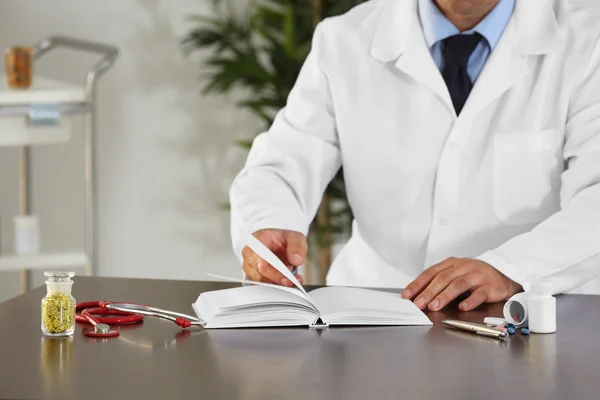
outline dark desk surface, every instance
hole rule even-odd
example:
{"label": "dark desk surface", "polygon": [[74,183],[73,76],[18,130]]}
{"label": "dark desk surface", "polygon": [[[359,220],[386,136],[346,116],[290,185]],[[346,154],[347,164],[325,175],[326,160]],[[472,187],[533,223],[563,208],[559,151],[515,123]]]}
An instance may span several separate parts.
{"label": "dark desk surface", "polygon": [[[446,311],[428,314],[434,322],[434,327],[334,328],[322,331],[301,328],[206,331],[185,335],[171,322],[148,318],[141,324],[121,328],[121,336],[115,339],[101,340],[84,337],[78,325],[74,336],[66,340],[45,338],[40,331],[40,300],[46,288],[40,288],[0,305],[0,399],[70,398],[81,399],[264,399],[487,399],[598,399],[600,395],[600,296],[563,296],[558,299],[558,332],[550,335],[514,336],[505,343],[443,328],[440,321],[445,318],[457,318],[481,322],[484,316],[501,316],[501,305],[497,304],[475,312],[457,313],[455,306]],[[191,306],[200,292],[232,286],[222,283],[93,278],[76,278],[73,293],[78,301],[105,300],[138,302],[192,314]]]}

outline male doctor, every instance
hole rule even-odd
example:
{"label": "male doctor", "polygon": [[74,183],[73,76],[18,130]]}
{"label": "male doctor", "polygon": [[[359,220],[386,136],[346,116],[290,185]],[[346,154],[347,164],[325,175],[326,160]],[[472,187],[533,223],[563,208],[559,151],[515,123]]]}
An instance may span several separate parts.
{"label": "male doctor", "polygon": [[312,49],[286,104],[269,131],[256,138],[245,166],[231,188],[233,244],[248,279],[291,286],[290,282],[244,244],[245,232],[252,233],[291,267],[302,265],[307,250],[306,233],[328,183],[343,165],[348,198],[355,217],[352,236],[333,263],[327,278],[327,284],[378,287],[406,287],[402,294],[422,309],[438,310],[464,293],[459,309],[469,311],[482,303],[501,301],[529,287],[531,282],[545,277],[554,283],[554,292],[600,293],[600,282],[594,279],[600,272],[600,26],[598,13],[567,0],[371,0],[342,16],[327,19],[316,28]]}

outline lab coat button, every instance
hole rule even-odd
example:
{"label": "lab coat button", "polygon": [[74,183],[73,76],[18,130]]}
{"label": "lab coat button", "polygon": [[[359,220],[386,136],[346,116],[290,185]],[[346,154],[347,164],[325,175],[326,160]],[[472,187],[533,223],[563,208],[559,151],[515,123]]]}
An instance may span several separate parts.
{"label": "lab coat button", "polygon": [[441,218],[439,221],[440,224],[444,226],[448,224],[448,220],[444,218]]}
{"label": "lab coat button", "polygon": [[456,147],[456,142],[450,142],[449,144],[449,148],[451,149],[455,149]]}

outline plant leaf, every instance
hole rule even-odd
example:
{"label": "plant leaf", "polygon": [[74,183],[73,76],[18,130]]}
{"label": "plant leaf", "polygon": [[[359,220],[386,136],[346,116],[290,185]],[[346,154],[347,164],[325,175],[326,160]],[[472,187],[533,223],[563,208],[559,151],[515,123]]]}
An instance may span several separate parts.
{"label": "plant leaf", "polygon": [[231,207],[229,203],[219,203],[217,206],[218,209],[224,211],[230,211],[231,209]]}
{"label": "plant leaf", "polygon": [[[310,51],[313,33],[313,0],[252,0],[250,7],[239,8],[239,0],[212,0],[214,16],[190,15],[187,20],[196,25],[181,41],[182,48],[188,53],[198,49],[208,49],[211,53],[202,60],[204,84],[202,94],[229,93],[239,87],[251,93],[237,103],[238,107],[248,110],[270,126],[276,113],[284,106],[306,58]],[[346,239],[351,231],[353,216],[352,210],[347,200],[342,170],[340,169],[325,191],[334,202],[329,213],[329,224],[323,228],[315,219],[310,223],[309,241],[321,247],[330,246],[332,241]],[[356,4],[366,0],[320,0],[324,18],[344,13]],[[237,140],[236,145],[248,149],[252,146],[252,140]]]}
{"label": "plant leaf", "polygon": [[292,56],[295,52],[296,46],[296,35],[295,16],[294,9],[290,0],[284,2],[283,25],[284,48],[288,56]]}
{"label": "plant leaf", "polygon": [[249,150],[252,146],[253,140],[236,140],[236,145],[242,148]]}

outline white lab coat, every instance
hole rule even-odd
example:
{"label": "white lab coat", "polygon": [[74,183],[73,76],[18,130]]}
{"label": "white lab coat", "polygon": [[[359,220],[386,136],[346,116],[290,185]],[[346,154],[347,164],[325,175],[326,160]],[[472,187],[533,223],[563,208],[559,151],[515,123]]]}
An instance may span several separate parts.
{"label": "white lab coat", "polygon": [[532,281],[547,276],[555,281],[555,292],[600,293],[600,215],[600,17],[590,9],[561,0],[518,0],[513,17],[480,75],[460,116],[456,116],[446,85],[425,44],[416,9],[416,0],[372,0],[339,17],[326,20],[317,27],[311,52],[284,109],[278,115],[270,130],[256,138],[244,168],[231,187],[233,245],[238,258],[244,245],[241,232],[273,227],[306,233],[328,183],[343,164],[349,200],[355,216],[353,234],[332,265],[326,282],[331,285],[350,285],[380,287],[403,287],[430,266],[452,256],[477,258],[488,263],[527,289]]}

